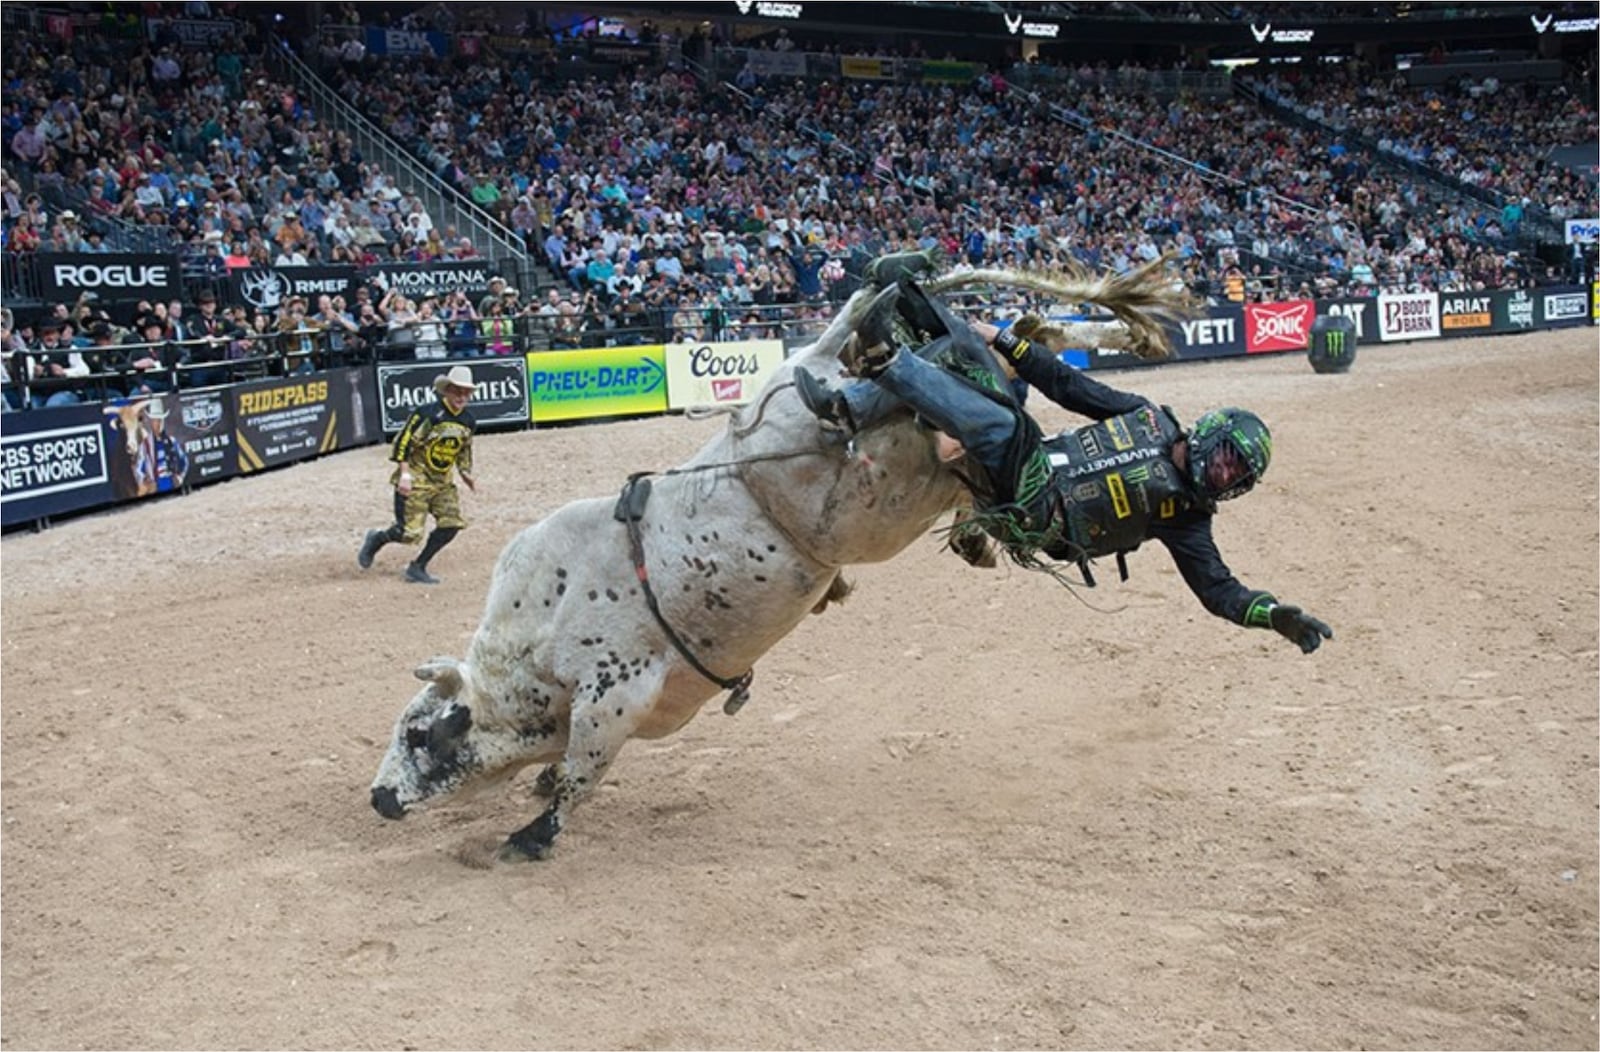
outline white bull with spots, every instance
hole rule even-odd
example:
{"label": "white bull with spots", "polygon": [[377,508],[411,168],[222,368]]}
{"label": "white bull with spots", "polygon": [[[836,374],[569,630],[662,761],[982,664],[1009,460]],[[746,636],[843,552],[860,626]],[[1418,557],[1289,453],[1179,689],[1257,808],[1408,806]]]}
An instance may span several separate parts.
{"label": "white bull with spots", "polygon": [[[843,594],[842,566],[888,560],[968,496],[951,465],[940,461],[933,434],[904,412],[857,435],[851,448],[821,429],[793,389],[792,370],[800,366],[838,384],[841,350],[870,300],[859,292],[815,343],[791,356],[760,394],[686,465],[653,478],[632,537],[615,495],[573,502],[515,536],[497,560],[483,617],[463,660],[436,657],[415,671],[426,684],[402,712],[370,793],[375,810],[390,819],[454,791],[502,782],[530,764],[547,764],[535,787],[551,801],[534,821],[511,835],[499,852],[504,860],[544,858],[577,804],[593,792],[628,739],[668,736],[691,720],[706,701],[731,686],[809,613]],[[1159,354],[1164,344],[1152,319],[1175,303],[1159,270],[1147,268],[1127,278],[1094,282],[1073,274],[1042,285],[1039,276],[977,272],[928,283],[933,291],[988,279],[1046,289],[1067,302],[1097,301],[1115,310],[1124,323],[1075,333],[1080,341],[1122,340]]]}

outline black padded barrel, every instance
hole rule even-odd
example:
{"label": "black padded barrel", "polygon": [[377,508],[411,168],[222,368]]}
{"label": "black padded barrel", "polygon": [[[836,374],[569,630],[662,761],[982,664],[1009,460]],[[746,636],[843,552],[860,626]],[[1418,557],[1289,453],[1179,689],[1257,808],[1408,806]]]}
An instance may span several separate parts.
{"label": "black padded barrel", "polygon": [[1312,325],[1308,351],[1308,357],[1315,372],[1322,373],[1346,373],[1353,364],[1358,344],[1355,320],[1342,316],[1319,316]]}

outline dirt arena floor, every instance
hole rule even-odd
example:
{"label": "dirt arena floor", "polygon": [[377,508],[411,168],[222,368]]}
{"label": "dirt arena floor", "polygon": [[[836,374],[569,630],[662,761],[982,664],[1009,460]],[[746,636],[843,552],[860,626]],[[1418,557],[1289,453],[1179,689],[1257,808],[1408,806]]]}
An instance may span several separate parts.
{"label": "dirt arena floor", "polygon": [[[1311,658],[1271,633],[1237,630],[1204,614],[1158,547],[1134,554],[1128,583],[1102,564],[1100,588],[1075,595],[1037,574],[969,569],[927,537],[892,563],[858,568],[851,601],[807,622],[758,666],[753,700],[733,719],[714,702],[676,737],[632,744],[546,864],[485,865],[494,844],[538,813],[525,783],[391,824],[370,811],[367,789],[421,659],[465,651],[497,552],[516,530],[574,497],[615,493],[627,472],[674,466],[723,423],[672,418],[480,437],[473,526],[434,563],[441,587],[405,585],[393,548],[366,574],[353,559],[364,530],[386,519],[385,449],[372,447],[3,540],[3,838],[3,1042],[5,1049],[131,1048],[1398,1048],[1597,1048],[1597,406],[1597,335],[1569,332],[1362,349],[1350,375],[1317,376],[1300,355],[1111,375],[1191,418],[1218,403],[1253,406],[1274,425],[1277,456],[1263,485],[1219,516],[1218,540],[1240,578],[1321,615],[1338,636]],[[1048,406],[1048,427],[1075,422]]]}

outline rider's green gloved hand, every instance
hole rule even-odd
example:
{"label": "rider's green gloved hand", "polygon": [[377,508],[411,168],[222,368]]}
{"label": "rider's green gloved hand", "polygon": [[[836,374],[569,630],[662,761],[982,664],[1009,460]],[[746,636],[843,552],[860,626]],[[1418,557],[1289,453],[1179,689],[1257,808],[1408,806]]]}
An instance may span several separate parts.
{"label": "rider's green gloved hand", "polygon": [[1270,627],[1299,646],[1304,653],[1308,654],[1318,649],[1323,639],[1333,639],[1333,632],[1329,626],[1296,606],[1280,604],[1273,606],[1269,612]]}

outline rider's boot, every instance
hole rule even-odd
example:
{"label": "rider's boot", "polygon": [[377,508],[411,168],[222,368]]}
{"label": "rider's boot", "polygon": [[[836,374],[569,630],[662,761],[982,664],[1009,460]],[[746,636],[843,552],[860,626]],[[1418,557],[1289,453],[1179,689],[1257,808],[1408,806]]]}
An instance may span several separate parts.
{"label": "rider's boot", "polygon": [[804,368],[796,368],[794,376],[797,391],[803,403],[819,420],[825,428],[850,434],[856,431],[847,401],[841,392],[830,390],[825,384]]}
{"label": "rider's boot", "polygon": [[839,355],[850,373],[864,379],[874,378],[886,370],[902,346],[910,344],[913,338],[897,308],[900,293],[898,287],[890,286],[879,293],[869,306]]}

